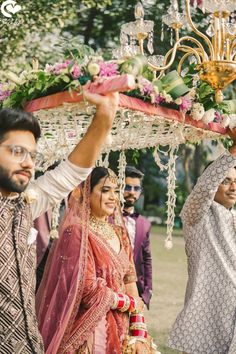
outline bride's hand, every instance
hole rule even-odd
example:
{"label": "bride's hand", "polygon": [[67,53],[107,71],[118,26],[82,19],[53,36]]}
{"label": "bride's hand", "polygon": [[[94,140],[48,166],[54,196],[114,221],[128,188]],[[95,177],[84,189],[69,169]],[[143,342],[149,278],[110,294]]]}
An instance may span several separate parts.
{"label": "bride's hand", "polygon": [[134,346],[133,354],[149,354],[150,352],[149,348],[148,343],[140,341],[137,341]]}
{"label": "bride's hand", "polygon": [[144,309],[144,303],[142,299],[142,298],[139,297],[138,300],[136,297],[138,307],[137,310],[139,313],[143,313]]}

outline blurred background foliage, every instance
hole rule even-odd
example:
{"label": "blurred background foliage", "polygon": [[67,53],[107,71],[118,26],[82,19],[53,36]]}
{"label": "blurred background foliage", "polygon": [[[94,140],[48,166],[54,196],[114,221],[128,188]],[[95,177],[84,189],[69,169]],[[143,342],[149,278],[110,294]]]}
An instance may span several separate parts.
{"label": "blurred background foliage", "polygon": [[[39,61],[42,68],[46,63],[53,63],[62,60],[65,46],[75,47],[81,44],[87,44],[100,53],[107,59],[111,58],[111,53],[119,44],[120,27],[124,22],[134,21],[134,9],[137,0],[37,0],[24,2],[17,0],[22,7],[21,11],[16,14],[10,19],[4,18],[0,13],[0,69],[18,72],[22,71],[25,64],[30,63],[35,56]],[[166,173],[160,173],[159,169],[155,163],[150,149],[138,151],[127,151],[127,163],[135,165],[145,173],[144,186],[145,192],[140,205],[146,215],[159,216],[164,223],[166,208]],[[177,215],[176,226],[179,226],[178,214],[186,198],[203,169],[205,164],[214,157],[215,144],[211,142],[203,142],[198,145],[187,144],[180,147],[177,163],[177,204],[176,209]],[[161,19],[170,4],[170,0],[145,0],[143,4],[145,11],[145,19],[155,21],[154,36],[154,43],[155,53],[164,54],[170,47],[171,32],[164,28],[164,41],[160,41],[161,33]],[[200,11],[195,11],[194,19],[199,28],[206,28],[209,24]],[[231,85],[225,93],[229,99],[236,97],[236,85]],[[116,153],[112,153],[110,159],[112,167],[116,169],[118,157]],[[184,31],[189,32],[189,28]],[[183,7],[184,1],[181,1]]]}

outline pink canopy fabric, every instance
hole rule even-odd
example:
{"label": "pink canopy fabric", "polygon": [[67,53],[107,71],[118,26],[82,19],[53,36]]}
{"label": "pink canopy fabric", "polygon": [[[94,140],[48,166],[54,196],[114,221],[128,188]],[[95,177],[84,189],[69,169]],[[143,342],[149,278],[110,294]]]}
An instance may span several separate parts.
{"label": "pink canopy fabric", "polygon": [[[130,109],[131,110],[143,112],[150,115],[157,115],[171,121],[176,121],[205,130],[210,130],[218,133],[224,135],[226,134],[226,129],[222,127],[220,123],[213,122],[207,125],[201,120],[195,120],[187,115],[185,116],[180,112],[174,109],[151,104],[152,103],[145,102],[140,99],[128,96],[120,93],[119,98],[119,106]],[[28,112],[34,112],[43,109],[48,109],[57,107],[61,105],[65,102],[70,103],[75,103],[83,101],[83,96],[75,91],[72,92],[66,91],[65,92],[61,92],[33,100],[25,104],[24,109]],[[131,75],[125,74],[120,76],[108,78],[101,84],[92,86],[91,88],[93,93],[105,93],[117,91],[122,92],[130,90],[135,87],[135,82]]]}

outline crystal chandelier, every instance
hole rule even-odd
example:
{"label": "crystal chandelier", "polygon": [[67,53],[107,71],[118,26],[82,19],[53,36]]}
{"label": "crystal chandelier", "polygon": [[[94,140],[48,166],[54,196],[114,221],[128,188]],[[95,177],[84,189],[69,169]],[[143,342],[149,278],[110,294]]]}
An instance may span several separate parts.
{"label": "crystal chandelier", "polygon": [[[123,24],[121,28],[120,42],[121,46],[119,52],[120,57],[131,56],[140,53],[144,55],[144,42],[147,41],[147,49],[150,54],[147,59],[150,67],[161,75],[173,64],[176,59],[176,53],[180,51],[184,54],[179,61],[178,66],[178,72],[181,73],[183,64],[186,59],[190,57],[195,57],[196,65],[200,78],[210,84],[215,91],[216,102],[222,102],[223,98],[222,90],[228,85],[236,79],[236,24],[234,16],[234,11],[236,11],[236,0],[201,0],[201,12],[206,13],[209,20],[209,26],[205,34],[199,30],[193,22],[191,16],[190,0],[186,0],[185,10],[184,13],[180,13],[177,0],[173,0],[166,14],[162,16],[162,20],[163,24],[167,25],[175,35],[171,40],[171,49],[167,52],[165,56],[157,55],[153,55],[153,34],[154,22],[150,21],[144,20],[144,10],[140,1],[135,8],[135,21]],[[185,26],[190,27],[197,37],[181,36],[180,31]],[[196,8],[200,0],[194,0],[193,6]]]}

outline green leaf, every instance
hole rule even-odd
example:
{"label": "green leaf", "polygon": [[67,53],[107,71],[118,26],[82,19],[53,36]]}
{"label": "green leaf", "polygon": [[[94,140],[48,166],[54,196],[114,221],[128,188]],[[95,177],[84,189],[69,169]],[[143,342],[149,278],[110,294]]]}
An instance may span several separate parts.
{"label": "green leaf", "polygon": [[70,78],[66,75],[63,75],[61,78],[64,82],[69,83],[70,82]]}
{"label": "green leaf", "polygon": [[30,95],[34,92],[35,88],[33,87],[31,87],[28,91],[28,95]]}
{"label": "green leaf", "polygon": [[42,83],[38,81],[37,83],[36,81],[36,86],[35,84],[36,89],[40,91],[42,88]]}

